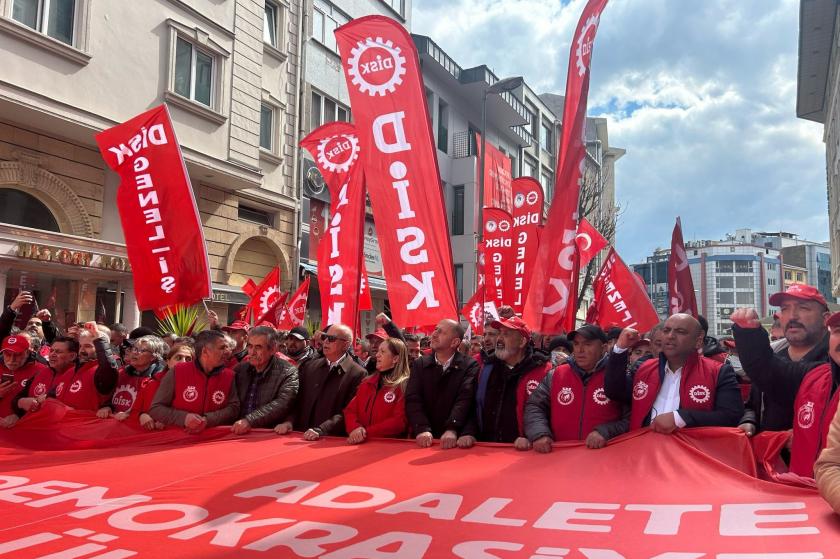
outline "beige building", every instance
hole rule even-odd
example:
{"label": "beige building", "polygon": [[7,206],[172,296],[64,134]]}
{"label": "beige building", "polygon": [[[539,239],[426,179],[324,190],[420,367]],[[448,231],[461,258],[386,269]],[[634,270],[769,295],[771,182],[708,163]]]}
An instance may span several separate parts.
{"label": "beige building", "polygon": [[833,283],[832,288],[834,295],[840,295],[840,70],[840,13],[838,0],[800,0],[798,87],[797,92],[797,117],[824,124],[824,141],[826,145],[826,168],[832,272]]}
{"label": "beige building", "polygon": [[245,299],[239,288],[249,277],[258,281],[278,262],[286,289],[297,281],[295,227],[299,213],[295,137],[302,35],[299,2],[291,0],[151,0],[135,1],[51,0],[0,0],[0,247],[0,290],[7,305],[20,288],[34,290],[38,303],[55,311],[58,324],[95,318],[135,326],[155,322],[137,308],[115,201],[119,178],[106,167],[95,146],[94,134],[162,103],[167,103],[185,158],[205,230],[213,284],[213,307],[224,321]]}

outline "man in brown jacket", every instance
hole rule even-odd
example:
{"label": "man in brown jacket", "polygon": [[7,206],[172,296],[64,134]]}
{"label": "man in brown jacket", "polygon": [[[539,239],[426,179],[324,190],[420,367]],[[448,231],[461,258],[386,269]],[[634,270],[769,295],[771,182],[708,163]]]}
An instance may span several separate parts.
{"label": "man in brown jacket", "polygon": [[830,426],[827,443],[815,465],[815,478],[821,495],[839,515],[840,513],[840,410],[839,408]]}

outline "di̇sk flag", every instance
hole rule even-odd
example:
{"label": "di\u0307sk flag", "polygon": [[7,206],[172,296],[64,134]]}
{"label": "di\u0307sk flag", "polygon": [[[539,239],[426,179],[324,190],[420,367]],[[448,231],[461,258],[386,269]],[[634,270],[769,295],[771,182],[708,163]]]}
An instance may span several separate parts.
{"label": "di\u0307sk flag", "polygon": [[134,280],[134,290],[140,310],[151,310],[183,304],[190,305],[211,296],[210,269],[202,227],[191,184],[166,105],[161,105],[95,136],[104,161],[121,176],[121,183],[117,193],[117,203]]}
{"label": "di\u0307sk flag", "polygon": [[698,316],[698,311],[691,272],[684,245],[680,219],[678,216],[672,235],[671,249],[668,266],[669,302],[669,314],[682,313],[688,313],[694,316]]}
{"label": "di\u0307sk flag", "polygon": [[[513,198],[514,194],[512,184],[511,162],[510,158],[489,142],[485,141],[486,153],[484,160],[484,191],[483,204],[487,207],[496,207],[512,213],[513,209]],[[477,148],[477,166],[481,161],[481,147],[482,135],[476,132],[475,137]]]}
{"label": "di\u0307sk flag", "polygon": [[279,314],[276,318],[277,322],[277,328],[283,330],[288,330],[297,326],[303,325],[305,321],[310,283],[310,277],[308,274],[304,281],[299,287],[287,304],[283,305]]}
{"label": "di\u0307sk flag", "polygon": [[509,213],[497,208],[484,208],[484,215],[485,273],[485,285],[487,298],[493,301],[497,307],[508,305],[513,296],[513,275],[514,270],[513,263],[514,258],[513,237],[513,220]]}
{"label": "di\u0307sk flag", "polygon": [[558,148],[555,194],[544,230],[548,232],[541,241],[532,281],[533,286],[529,292],[522,318],[536,330],[543,333],[557,333],[563,330],[570,331],[574,329],[577,298],[579,264],[575,242],[577,228],[580,181],[586,163],[585,122],[590,76],[592,49],[601,14],[608,0],[588,0],[573,35],[567,75],[562,133]]}
{"label": "di\u0307sk flag", "polygon": [[[280,271],[279,267],[275,267],[266,275],[257,287],[253,289],[250,302],[249,303],[250,311],[249,315],[255,317],[264,317],[269,314],[280,297]],[[259,318],[257,324],[263,319]]]}
{"label": "di\u0307sk flag", "polygon": [[647,294],[644,286],[635,273],[631,271],[615,251],[611,248],[593,284],[594,299],[587,316],[587,321],[597,324],[606,330],[611,327],[632,328],[645,333],[659,322],[659,318]]}
{"label": "di\u0307sk flag", "polygon": [[580,264],[581,268],[585,267],[601,250],[607,247],[609,243],[593,225],[583,217],[579,223],[576,238],[576,244],[579,252]]}
{"label": "di\u0307sk flag", "polygon": [[521,177],[514,180],[512,184],[513,202],[512,200],[513,236],[514,250],[512,290],[510,305],[517,314],[521,314],[530,288],[533,271],[539,243],[544,201],[544,196],[542,188],[538,181],[530,177]]}
{"label": "di\u0307sk flag", "polygon": [[282,292],[276,299],[267,312],[259,316],[255,323],[255,324],[259,324],[263,322],[269,322],[275,325],[279,323],[278,319],[283,313],[283,309],[285,308],[285,304],[289,296],[289,292]]}
{"label": "di\u0307sk flag", "polygon": [[442,319],[457,316],[453,262],[434,141],[430,126],[417,50],[411,37],[404,27],[392,19],[384,16],[368,16],[355,19],[335,31],[361,147],[361,155],[380,245],[391,311],[395,322],[406,325],[435,325]]}
{"label": "di\u0307sk flag", "polygon": [[318,277],[322,312],[326,313],[326,324],[346,324],[356,331],[360,299],[363,258],[365,206],[365,193],[364,176],[361,165],[357,163],[360,152],[359,140],[354,125],[343,122],[332,122],[319,127],[301,141],[301,146],[307,149],[315,159],[330,192],[330,216],[325,234],[321,237],[318,255]]}
{"label": "di\u0307sk flag", "polygon": [[470,299],[461,310],[461,313],[467,320],[472,332],[476,335],[483,335],[484,331],[485,315],[484,309],[485,295],[485,287],[482,283]]}

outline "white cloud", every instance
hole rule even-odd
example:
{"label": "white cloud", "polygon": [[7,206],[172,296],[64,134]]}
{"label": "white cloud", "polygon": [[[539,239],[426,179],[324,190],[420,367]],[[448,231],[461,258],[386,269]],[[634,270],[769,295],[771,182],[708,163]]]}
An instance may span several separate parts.
{"label": "white cloud", "polygon": [[[675,215],[681,214],[686,239],[719,238],[738,227],[790,231],[818,241],[829,238],[825,188],[825,156],[821,126],[795,117],[799,1],[792,0],[770,3],[763,0],[705,0],[701,2],[675,2],[667,0],[612,0],[604,12],[595,45],[589,115],[608,117],[611,144],[627,149],[627,155],[616,165],[617,200],[627,208],[618,231],[618,247],[627,262],[639,261],[655,247],[668,245]],[[553,0],[454,0],[450,1],[414,0],[412,31],[430,36],[463,67],[486,64],[500,76],[524,75],[533,89],[543,92],[563,92],[571,36],[585,1],[577,0],[563,4]]]}

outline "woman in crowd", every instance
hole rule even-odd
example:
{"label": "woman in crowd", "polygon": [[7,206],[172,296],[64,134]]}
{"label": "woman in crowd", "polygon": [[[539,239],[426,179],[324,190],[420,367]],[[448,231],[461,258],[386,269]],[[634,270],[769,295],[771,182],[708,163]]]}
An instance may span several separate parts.
{"label": "woman in crowd", "polygon": [[348,443],[357,444],[364,442],[368,437],[397,437],[405,434],[408,426],[405,411],[404,394],[410,371],[408,352],[404,342],[395,338],[388,338],[380,344],[376,357],[376,372],[362,381],[355,396],[344,410],[345,426],[349,434]]}
{"label": "woman in crowd", "polygon": [[184,338],[178,338],[166,356],[167,367],[170,370],[174,369],[175,365],[181,362],[190,362],[194,360],[195,354],[192,344],[187,342]]}

